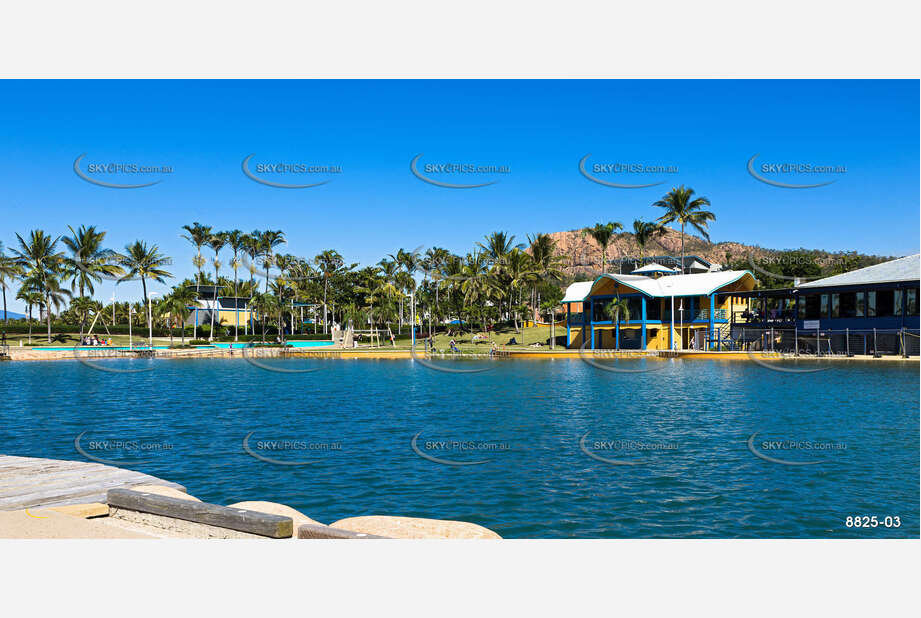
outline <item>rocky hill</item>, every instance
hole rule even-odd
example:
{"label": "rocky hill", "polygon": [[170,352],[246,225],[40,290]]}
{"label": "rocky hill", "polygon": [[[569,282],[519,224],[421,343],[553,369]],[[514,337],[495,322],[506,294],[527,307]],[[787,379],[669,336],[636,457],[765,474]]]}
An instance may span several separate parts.
{"label": "rocky hill", "polygon": [[[714,264],[748,268],[738,264],[753,261],[758,265],[781,254],[782,250],[770,249],[738,242],[709,243],[701,238],[685,233],[685,254],[699,256]],[[601,247],[588,235],[583,235],[580,229],[549,234],[557,243],[558,254],[564,257],[564,272],[568,278],[583,278],[587,275],[597,274],[601,268]],[[649,241],[645,249],[645,256],[665,255],[679,256],[681,252],[681,233],[676,230],[666,227],[666,233]],[[608,263],[623,257],[640,258],[643,254],[632,233],[625,232],[615,235],[607,249]],[[889,259],[884,257],[854,254],[854,265],[861,267]],[[809,251],[820,259],[825,256],[831,262],[837,254],[821,251]],[[626,266],[623,272],[630,272]]]}

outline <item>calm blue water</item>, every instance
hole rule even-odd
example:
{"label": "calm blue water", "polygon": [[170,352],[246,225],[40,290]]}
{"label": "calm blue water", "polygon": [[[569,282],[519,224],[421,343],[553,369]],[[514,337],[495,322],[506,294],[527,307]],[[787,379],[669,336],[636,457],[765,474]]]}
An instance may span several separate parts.
{"label": "calm blue water", "polygon": [[[492,361],[484,374],[447,374],[402,360],[265,360],[266,366],[287,369],[320,368],[308,374],[270,372],[239,359],[198,360],[126,359],[99,361],[112,368],[154,368],[148,373],[123,374],[100,371],[74,361],[0,363],[0,453],[82,460],[74,445],[75,436],[85,451],[106,459],[135,462],[126,466],[184,484],[192,495],[217,504],[260,499],[286,503],[327,524],[351,515],[384,514],[464,520],[484,525],[507,537],[545,538],[596,537],[917,537],[919,533],[919,374],[917,365],[838,363],[829,371],[800,375],[775,372],[748,362],[630,360],[630,368],[666,367],[652,373],[612,374],[575,360]],[[846,516],[877,516],[881,525],[874,529],[846,528]],[[746,443],[756,431],[755,450],[784,461],[821,463],[803,466],[778,464],[755,456]],[[283,466],[257,459],[242,449],[247,434],[252,453],[282,462],[314,461],[308,466]],[[411,441],[423,455],[456,462],[486,461],[479,465],[455,466],[434,462],[414,452]],[[616,465],[590,457],[580,446],[581,437],[589,453],[638,465]],[[886,528],[881,524],[886,516],[901,518],[901,528]]]}

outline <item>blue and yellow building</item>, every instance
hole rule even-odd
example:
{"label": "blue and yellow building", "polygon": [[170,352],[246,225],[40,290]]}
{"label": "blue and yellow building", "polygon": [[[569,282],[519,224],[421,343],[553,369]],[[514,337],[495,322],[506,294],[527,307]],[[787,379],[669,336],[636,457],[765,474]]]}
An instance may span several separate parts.
{"label": "blue and yellow building", "polygon": [[[756,278],[748,271],[724,271],[689,274],[667,274],[671,269],[645,267],[645,274],[604,274],[589,282],[577,282],[568,287],[562,302],[567,312],[567,348],[660,350],[677,349],[718,349],[721,342],[729,339],[730,319],[733,313],[746,307],[746,301],[738,295],[753,290]],[[608,308],[616,298],[625,301],[630,315],[620,315],[615,323]]]}

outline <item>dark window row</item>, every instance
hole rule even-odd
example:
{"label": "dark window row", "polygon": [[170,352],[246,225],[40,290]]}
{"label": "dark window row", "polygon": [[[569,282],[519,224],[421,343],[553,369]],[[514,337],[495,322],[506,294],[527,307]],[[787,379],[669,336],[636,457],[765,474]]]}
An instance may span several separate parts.
{"label": "dark window row", "polygon": [[808,294],[800,296],[798,300],[799,319],[810,320],[828,318],[891,317],[902,315],[903,308],[906,316],[919,316],[919,288],[914,288],[867,291],[824,294]]}

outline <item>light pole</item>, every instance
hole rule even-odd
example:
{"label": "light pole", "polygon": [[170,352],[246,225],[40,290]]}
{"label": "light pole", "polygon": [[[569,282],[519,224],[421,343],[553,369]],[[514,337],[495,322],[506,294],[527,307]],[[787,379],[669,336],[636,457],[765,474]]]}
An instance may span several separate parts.
{"label": "light pole", "polygon": [[414,349],[415,343],[415,324],[416,326],[415,317],[415,312],[414,293],[414,289],[411,289],[410,295],[411,303],[411,338],[412,346]]}
{"label": "light pole", "polygon": [[683,349],[683,299],[681,299],[679,306],[679,315],[680,321],[679,332],[680,330],[679,339],[679,349]]}
{"label": "light pole", "polygon": [[149,335],[149,347],[153,350],[152,341],[152,297],[159,294],[156,292],[152,292],[148,294],[148,313]]}

